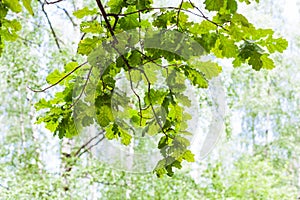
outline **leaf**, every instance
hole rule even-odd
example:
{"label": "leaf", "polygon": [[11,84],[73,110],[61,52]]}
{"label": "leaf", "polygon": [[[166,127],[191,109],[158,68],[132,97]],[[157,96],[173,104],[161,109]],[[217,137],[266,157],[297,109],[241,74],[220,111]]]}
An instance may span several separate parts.
{"label": "leaf", "polygon": [[121,142],[124,145],[129,145],[131,141],[132,136],[131,135],[126,132],[128,131],[123,130],[121,127],[114,123],[112,123],[107,127],[105,129],[106,132],[105,137],[110,140],[119,138],[120,136]]}
{"label": "leaf", "polygon": [[191,3],[189,2],[183,2],[181,7],[183,8],[181,9],[187,9],[185,10],[192,9],[193,9],[193,7]]}
{"label": "leaf", "polygon": [[18,13],[22,11],[22,8],[18,0],[3,0],[3,4],[5,5],[13,11],[13,12]]}
{"label": "leaf", "polygon": [[159,27],[162,28],[166,28],[171,25],[176,23],[177,22],[176,17],[177,19],[177,13],[174,11],[168,11],[164,13],[163,13],[156,18],[153,22],[153,26]]}
{"label": "leaf", "polygon": [[52,85],[56,83],[63,78],[65,74],[62,73],[57,69],[56,68],[53,72],[48,75],[46,79],[47,83]]}
{"label": "leaf", "polygon": [[38,101],[40,102],[37,102],[34,106],[37,112],[38,111],[42,109],[49,108],[50,108],[52,104],[48,101],[47,101],[43,98]]}
{"label": "leaf", "polygon": [[124,130],[120,127],[119,128],[120,135],[121,139],[121,142],[122,144],[127,146],[128,145],[130,144],[132,136],[126,131]]}
{"label": "leaf", "polygon": [[194,154],[189,150],[188,150],[186,151],[185,151],[183,155],[182,154],[183,159],[189,162],[195,162]]}
{"label": "leaf", "polygon": [[204,4],[206,5],[205,8],[210,11],[219,11],[224,5],[224,0],[205,0]]}
{"label": "leaf", "polygon": [[191,100],[187,97],[189,96],[185,96],[185,95],[180,93],[176,93],[175,95],[178,101],[178,102],[182,103],[183,107],[184,106],[190,107],[191,105]]}
{"label": "leaf", "polygon": [[106,53],[104,48],[101,46],[95,49],[89,54],[88,59],[87,59],[90,65],[95,66],[101,68],[100,71],[102,73],[103,73],[105,69],[103,68],[107,67],[105,65],[105,57]]}
{"label": "leaf", "polygon": [[[136,4],[137,2],[136,8],[139,10],[143,10],[152,6],[150,5],[154,2],[151,0],[137,0]],[[150,12],[148,11],[143,11],[146,12]]]}
{"label": "leaf", "polygon": [[206,20],[205,20],[200,23],[195,23],[189,27],[189,31],[194,34],[198,35],[205,34],[209,33],[211,30],[216,30],[216,26],[210,22],[209,22]]}
{"label": "leaf", "polygon": [[94,33],[101,34],[103,29],[102,28],[100,23],[94,20],[93,21],[83,22],[80,24],[80,28],[81,32],[88,33]]}
{"label": "leaf", "polygon": [[138,15],[137,14],[134,14],[130,15],[126,17],[122,18],[119,20],[120,28],[122,28],[124,30],[129,30],[134,29],[138,27],[139,27]]}
{"label": "leaf", "polygon": [[164,90],[160,90],[150,89],[150,92],[146,92],[145,95],[144,100],[146,105],[149,105],[151,102],[153,105],[156,104],[161,105],[164,100],[164,99],[168,93]]}
{"label": "leaf", "polygon": [[96,47],[100,44],[101,40],[98,40],[100,39],[94,36],[93,38],[86,38],[83,40],[82,40],[79,42],[77,51],[79,54],[86,55],[90,54]]}
{"label": "leaf", "polygon": [[154,170],[154,171],[159,178],[163,177],[163,175],[167,173],[167,170],[165,168],[166,163],[165,159],[163,159],[159,161],[156,166]]}
{"label": "leaf", "polygon": [[267,69],[271,69],[275,68],[275,65],[273,60],[268,57],[268,54],[264,54],[261,56],[261,60],[263,64],[262,68]]}
{"label": "leaf", "polygon": [[130,57],[129,55],[128,61],[131,67],[135,67],[139,65],[140,63],[141,65],[142,59],[142,54],[137,51],[133,51],[132,53],[131,51]]}
{"label": "leaf", "polygon": [[259,70],[262,68],[263,64],[262,60],[261,59],[262,54],[258,53],[259,52],[254,52],[250,57],[249,61],[248,62],[251,66],[252,64],[252,68],[258,71]]}
{"label": "leaf", "polygon": [[190,80],[192,84],[200,88],[206,88],[208,87],[208,83],[204,76],[206,76],[201,72],[200,72],[195,69],[191,68],[188,66],[183,66],[185,67],[181,67],[181,68],[183,71],[186,77]]}
{"label": "leaf", "polygon": [[76,62],[71,62],[67,64],[64,66],[65,73],[68,73],[75,69],[77,66],[78,68],[78,63]]}
{"label": "leaf", "polygon": [[114,117],[110,107],[106,105],[102,106],[97,110],[97,120],[99,124],[101,127],[105,127],[109,125],[114,119]]}
{"label": "leaf", "polygon": [[200,61],[192,61],[192,62],[188,64],[193,68],[197,69],[198,70],[204,74],[205,78],[210,79],[219,75],[222,71],[222,67],[220,66],[216,63],[209,61],[204,62]]}
{"label": "leaf", "polygon": [[125,1],[121,0],[109,0],[107,4],[110,8],[110,12],[114,13],[118,13],[122,10],[120,9],[125,6]]}
{"label": "leaf", "polygon": [[232,58],[236,56],[238,51],[238,47],[235,45],[235,41],[230,39],[229,38],[222,35],[221,34],[219,38],[220,42],[219,48],[222,52],[222,56],[226,57],[227,58]]}
{"label": "leaf", "polygon": [[105,129],[106,132],[105,137],[110,140],[118,138],[117,131],[118,128],[116,124],[112,123],[114,124],[111,124],[107,127]]}
{"label": "leaf", "polygon": [[79,19],[81,19],[86,16],[93,15],[97,14],[97,10],[96,8],[92,9],[87,8],[89,7],[85,7],[83,8],[73,12],[73,15]]}
{"label": "leaf", "polygon": [[268,38],[266,41],[266,46],[268,49],[270,53],[275,53],[273,52],[277,51],[281,53],[283,53],[284,50],[288,47],[288,43],[287,40],[286,40],[282,38],[275,39],[271,38]]}
{"label": "leaf", "polygon": [[227,0],[227,8],[226,6],[227,10],[230,10],[232,12],[230,13],[235,13],[237,10],[238,6],[236,0]]}
{"label": "leaf", "polygon": [[22,0],[24,6],[27,10],[33,17],[34,13],[35,12],[33,12],[31,4],[31,0]]}

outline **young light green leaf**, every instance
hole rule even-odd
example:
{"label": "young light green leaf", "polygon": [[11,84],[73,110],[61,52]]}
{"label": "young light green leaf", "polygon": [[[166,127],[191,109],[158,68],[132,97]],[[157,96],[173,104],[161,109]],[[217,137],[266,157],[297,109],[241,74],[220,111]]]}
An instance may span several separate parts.
{"label": "young light green leaf", "polygon": [[60,72],[58,69],[55,69],[54,71],[47,76],[46,80],[48,84],[54,84],[56,83],[63,78],[65,74]]}
{"label": "young light green leaf", "polygon": [[31,4],[31,0],[22,0],[24,6],[31,15],[33,16],[34,14]]}
{"label": "young light green leaf", "polygon": [[93,15],[97,14],[97,10],[96,8],[92,9],[87,8],[89,7],[85,7],[83,8],[78,10],[74,12],[73,13],[74,16],[80,19],[81,19],[86,16]]}
{"label": "young light green leaf", "polygon": [[219,11],[224,5],[224,0],[205,0],[204,4],[206,5],[205,8],[210,11]]}

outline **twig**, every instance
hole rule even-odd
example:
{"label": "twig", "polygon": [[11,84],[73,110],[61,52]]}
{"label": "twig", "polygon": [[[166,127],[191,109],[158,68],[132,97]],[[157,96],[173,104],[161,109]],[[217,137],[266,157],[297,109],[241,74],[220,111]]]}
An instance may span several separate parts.
{"label": "twig", "polygon": [[140,112],[140,127],[142,123],[143,114],[142,116],[142,109],[140,96],[137,94],[133,87],[133,84],[131,74],[131,70],[128,71],[128,72],[130,80],[130,85],[131,89],[135,95],[138,99],[138,103]]}
{"label": "twig", "polygon": [[179,8],[177,14],[177,22],[176,23],[178,29],[179,27],[179,21],[180,13],[182,8],[183,2],[183,0],[182,0],[179,6]]}
{"label": "twig", "polygon": [[78,153],[78,157],[82,157],[80,156],[87,152],[91,150],[94,146],[98,145],[99,143],[105,139],[105,136],[104,136],[100,139],[94,144],[85,149],[84,151],[79,154]]}
{"label": "twig", "polygon": [[[86,33],[87,32],[83,33],[80,39],[80,41],[84,39],[84,37],[88,34]],[[91,21],[92,21],[96,20],[98,16],[96,16],[92,18]]]}
{"label": "twig", "polygon": [[159,120],[159,119],[154,109],[153,105],[151,101],[150,90],[151,92],[151,83],[147,75],[144,71],[145,70],[140,69],[136,69],[138,70],[143,74],[148,84],[148,94],[149,102],[150,102],[149,104],[151,108],[155,118],[162,132],[167,136],[167,135],[163,129],[163,127]]}
{"label": "twig", "polygon": [[112,36],[115,36],[114,32],[110,23],[108,19],[108,15],[107,15],[105,10],[100,0],[96,0],[98,6],[101,12],[103,17],[104,17],[105,22]]}
{"label": "twig", "polygon": [[58,38],[55,32],[51,22],[47,13],[44,8],[45,3],[42,3],[41,0],[39,0],[40,3],[42,8],[42,12],[43,12],[46,18],[50,28],[55,41],[57,48],[58,46],[59,51],[61,51],[61,48],[58,41]]}
{"label": "twig", "polygon": [[[27,43],[28,45],[28,43],[32,45],[37,45],[39,48],[41,45],[35,42],[22,37],[23,36],[18,36],[19,39],[23,41],[24,41],[24,43]],[[26,45],[27,44],[25,44],[25,45]]]}
{"label": "twig", "polygon": [[[146,8],[139,10],[133,11],[131,12],[118,14],[114,13],[107,13],[107,16],[114,16],[112,17],[120,16],[118,17],[122,16],[124,17],[130,15],[146,11],[159,10],[163,9],[168,10],[178,10],[192,14],[199,17],[203,18],[213,24],[218,27],[220,27],[225,30],[228,31],[226,28],[219,24],[211,20],[201,12],[202,13],[198,14],[189,10],[184,9],[176,7],[155,7],[151,8]],[[195,8],[197,8],[196,6]]]}
{"label": "twig", "polygon": [[206,16],[204,14],[200,9],[191,2],[191,0],[189,0],[189,2],[194,9],[198,10],[202,17],[203,18],[210,22],[211,23],[217,26],[217,27],[221,27],[223,30],[230,31],[224,27],[225,26],[220,25],[215,22],[214,22],[211,20]]}
{"label": "twig", "polygon": [[[96,0],[98,6],[103,17],[109,31],[114,39],[114,42],[117,42],[117,40],[115,36],[115,34],[111,25],[108,19],[108,16],[100,0]],[[125,63],[129,71],[132,67],[129,64],[128,60],[125,57],[113,44],[112,46],[117,52],[121,57],[122,59]]]}
{"label": "twig", "polygon": [[77,98],[74,102],[74,103],[70,105],[69,110],[71,108],[79,101],[83,94],[88,82],[91,75],[91,74],[93,67],[92,65],[88,73],[87,78],[81,91],[81,92]]}
{"label": "twig", "polygon": [[82,149],[84,149],[94,140],[104,133],[105,132],[100,132],[100,133],[93,137],[79,148],[74,155],[74,156],[78,156]]}
{"label": "twig", "polygon": [[7,190],[10,190],[10,188],[5,186],[1,184],[0,183],[0,187],[1,187]]}
{"label": "twig", "polygon": [[49,89],[57,85],[58,84],[73,73],[80,68],[88,63],[87,61],[83,63],[75,68],[64,76],[59,80],[53,84],[43,89],[39,90],[34,90],[28,87],[31,91],[36,92],[44,92]]}
{"label": "twig", "polygon": [[71,16],[65,8],[61,8],[60,6],[56,5],[57,8],[63,10],[66,15],[73,25],[74,27],[78,25],[76,24]]}
{"label": "twig", "polygon": [[58,0],[51,2],[47,2],[49,1],[45,0],[45,3],[48,4],[55,4],[63,1],[65,0]]}

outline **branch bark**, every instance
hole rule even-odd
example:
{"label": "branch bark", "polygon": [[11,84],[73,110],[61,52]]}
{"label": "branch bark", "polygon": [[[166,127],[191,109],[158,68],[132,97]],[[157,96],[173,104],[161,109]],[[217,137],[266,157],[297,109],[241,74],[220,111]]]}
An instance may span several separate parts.
{"label": "branch bark", "polygon": [[50,28],[52,34],[55,41],[56,45],[59,50],[60,52],[61,50],[61,49],[60,45],[58,41],[58,38],[55,32],[51,22],[47,13],[44,8],[45,4],[46,3],[43,3],[39,0],[39,4],[40,3],[42,8],[42,12],[43,12],[46,18]]}

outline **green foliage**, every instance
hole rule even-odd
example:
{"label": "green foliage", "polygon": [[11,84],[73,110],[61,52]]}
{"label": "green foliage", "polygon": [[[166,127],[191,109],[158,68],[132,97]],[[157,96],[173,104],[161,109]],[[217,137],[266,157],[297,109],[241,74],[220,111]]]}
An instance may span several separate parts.
{"label": "green foliage", "polygon": [[92,9],[87,8],[89,7],[85,7],[83,8],[78,10],[74,12],[73,11],[73,15],[80,19],[84,18],[85,17],[90,15],[94,15],[97,14],[97,10],[96,8]]}
{"label": "green foliage", "polygon": [[[186,136],[188,132],[188,121],[193,118],[185,111],[191,104],[191,100],[184,94],[191,85],[201,90],[208,87],[210,79],[219,75],[222,71],[222,67],[211,61],[202,61],[199,56],[211,54],[219,58],[230,58],[236,67],[247,63],[255,70],[275,68],[274,61],[269,57],[276,52],[282,53],[287,47],[287,41],[282,38],[274,38],[274,30],[256,28],[246,17],[238,13],[238,4],[236,0],[204,0],[206,10],[214,15],[211,19],[207,17],[194,5],[187,1],[182,2],[177,9],[170,7],[154,8],[151,0],[110,0],[104,8],[106,13],[96,7],[84,7],[72,13],[80,20],[80,31],[84,34],[78,45],[77,53],[87,57],[88,65],[77,70],[78,64],[73,62],[66,65],[63,71],[55,70],[49,74],[46,80],[48,84],[54,85],[58,84],[63,87],[63,91],[57,92],[53,98],[49,100],[41,99],[36,105],[36,109],[42,111],[37,123],[45,123],[47,128],[61,138],[65,136],[70,137],[77,135],[80,130],[95,123],[106,132],[106,138],[119,140],[123,145],[129,145],[136,130],[142,130],[142,135],[147,135],[152,137],[159,136],[160,140],[157,145],[163,157],[159,162],[154,170],[159,178],[166,174],[172,177],[175,168],[180,169],[184,160],[190,162],[194,162],[194,155],[189,149],[190,143]],[[5,2],[3,12],[9,9],[19,13],[21,8],[17,0],[15,4]],[[21,27],[15,22],[10,22],[4,25],[15,31],[8,31],[13,34]],[[131,95],[123,94],[118,87],[123,84],[129,86]],[[126,84],[117,81],[120,76],[126,77]],[[197,23],[192,20],[191,14],[200,19]],[[28,6],[29,1],[23,1],[26,8],[32,13]],[[17,36],[6,36],[6,41]],[[100,13],[102,17],[96,17]]]}
{"label": "green foliage", "polygon": [[[110,34],[103,21],[85,21],[85,16],[81,26],[82,32],[86,34],[78,48],[78,53],[88,57],[89,64],[79,67],[78,62],[71,62],[65,65],[63,69],[51,69],[52,65],[57,65],[66,61],[65,54],[60,54],[61,60],[56,57],[51,45],[47,45],[47,53],[53,54],[50,59],[52,64],[47,64],[45,71],[51,71],[46,79],[50,86],[59,82],[56,94],[50,97],[42,98],[35,106],[39,114],[38,123],[45,123],[46,127],[61,138],[66,137],[73,137],[73,141],[79,141],[72,150],[69,159],[57,151],[64,143],[48,144],[56,141],[47,136],[43,130],[33,128],[31,122],[34,113],[30,109],[31,101],[27,86],[42,81],[41,74],[37,73],[37,66],[46,63],[43,52],[37,56],[27,54],[32,51],[26,42],[19,40],[15,43],[8,44],[0,63],[4,64],[0,74],[2,105],[0,111],[4,117],[0,117],[2,133],[0,143],[0,190],[2,199],[196,199],[297,199],[297,185],[299,138],[296,133],[299,129],[299,103],[296,91],[300,85],[287,71],[292,70],[296,73],[298,69],[293,66],[287,70],[276,69],[267,74],[267,70],[256,72],[250,69],[272,69],[276,66],[270,54],[283,51],[287,45],[286,41],[280,38],[273,39],[273,31],[269,29],[257,29],[251,26],[248,21],[240,15],[235,16],[236,25],[229,34],[209,21],[205,20],[199,23],[187,22],[184,14],[176,28],[177,20],[163,20],[157,25],[180,30],[199,41],[211,53],[220,58],[233,58],[238,67],[247,63],[251,66],[235,70],[228,91],[232,101],[230,105],[241,109],[243,124],[239,142],[229,140],[228,146],[234,148],[232,153],[221,148],[220,158],[213,156],[217,161],[206,159],[201,164],[195,163],[200,169],[188,170],[184,162],[195,162],[194,154],[188,149],[190,142],[187,138],[187,122],[191,117],[184,108],[191,106],[191,101],[185,92],[193,84],[201,89],[207,87],[210,79],[219,75],[223,68],[215,63],[194,58],[196,47],[188,41],[176,40],[172,31],[168,36],[161,34],[162,40],[155,41],[166,48],[162,49],[145,48],[142,55],[133,45],[136,38],[129,37],[115,45],[128,50],[123,53],[131,68],[126,63],[115,51],[102,44]],[[112,169],[100,163],[86,152],[81,156],[76,157],[76,152],[83,144],[82,137],[74,137],[81,128],[88,127],[93,124],[97,124],[104,130],[107,139],[117,140],[124,145],[129,145],[140,132],[129,131],[142,129],[142,135],[159,138],[156,146],[163,156],[154,170],[159,179],[149,173],[127,173]],[[226,10],[230,1],[225,1],[214,21],[230,26],[228,21],[234,9]],[[127,85],[129,89],[131,81],[142,102],[140,111],[136,96],[130,97],[121,91],[121,87]],[[142,8],[150,7],[149,1],[111,1],[122,3],[123,11],[128,13],[127,7],[141,4]],[[266,143],[251,144],[252,130],[260,142],[268,133],[273,135],[273,140]],[[151,34],[152,21],[136,20]],[[29,35],[36,40],[44,33],[43,29],[37,32],[30,30]],[[272,129],[266,132],[267,117],[263,115],[269,111]],[[68,163],[73,163],[66,174],[61,170]],[[186,2],[182,5],[182,9],[193,9],[192,5]],[[115,32],[121,32],[126,29],[117,23]],[[147,48],[157,37],[152,37],[146,43]],[[250,156],[241,152],[245,148],[248,153],[254,151]],[[154,17],[167,12],[161,9]],[[49,164],[55,168],[55,172],[48,169]],[[12,22],[12,27],[20,28],[18,24]],[[293,83],[293,87],[287,87],[285,83]],[[68,190],[64,189],[67,177]],[[85,146],[81,152],[87,151],[89,147]],[[110,20],[114,22],[114,16],[109,16]],[[117,82],[124,77],[125,82]],[[116,104],[122,108],[117,111]],[[19,21],[26,29],[25,23]],[[228,78],[224,77],[226,86]],[[205,110],[202,115],[207,118]],[[166,84],[161,87],[162,81]],[[159,119],[155,117],[154,110]],[[252,124],[256,129],[251,129]],[[147,88],[149,82],[151,87]],[[90,81],[85,85],[86,80]]]}
{"label": "green foliage", "polygon": [[[20,0],[4,0],[0,2],[0,56],[1,56],[4,46],[5,41],[15,41],[18,37],[18,36],[17,32],[21,30],[21,23],[16,19],[12,19],[7,15],[11,12],[18,13],[22,11],[22,7],[21,2]],[[32,10],[31,4],[31,0],[22,0],[23,5],[26,9],[31,15],[34,15],[33,8]]]}

